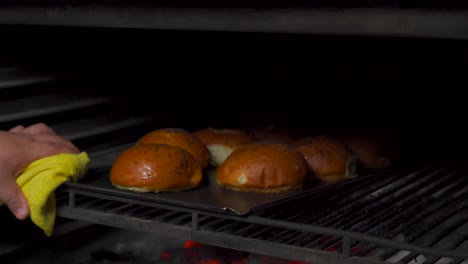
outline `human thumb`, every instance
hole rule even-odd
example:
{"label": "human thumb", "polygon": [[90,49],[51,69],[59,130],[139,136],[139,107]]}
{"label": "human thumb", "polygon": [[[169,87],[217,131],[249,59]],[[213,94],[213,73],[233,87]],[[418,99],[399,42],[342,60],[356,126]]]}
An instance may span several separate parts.
{"label": "human thumb", "polygon": [[6,182],[5,181],[0,184],[0,200],[4,202],[9,209],[15,216],[18,220],[23,220],[27,218],[29,214],[29,207],[28,203],[21,190],[14,180]]}

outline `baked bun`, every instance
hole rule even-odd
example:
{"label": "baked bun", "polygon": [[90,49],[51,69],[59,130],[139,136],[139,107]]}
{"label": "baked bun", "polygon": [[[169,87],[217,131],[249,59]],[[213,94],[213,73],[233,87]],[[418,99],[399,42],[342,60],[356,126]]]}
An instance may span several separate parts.
{"label": "baked bun", "polygon": [[117,157],[112,166],[110,173],[110,180],[112,184],[118,188],[128,190],[139,192],[174,192],[192,189],[200,185],[202,178],[202,170],[200,166],[191,154],[181,148],[159,144],[143,144],[139,145],[135,145],[125,150]]}
{"label": "baked bun", "polygon": [[385,150],[385,145],[383,141],[377,137],[369,135],[346,135],[341,137],[342,139],[353,153],[357,156],[359,164],[364,168],[373,169],[381,169],[386,168],[392,165],[392,157]]}
{"label": "baked bun", "polygon": [[276,125],[268,125],[270,126],[252,127],[248,128],[249,133],[250,133],[259,141],[269,141],[283,143],[292,143],[296,140],[295,132],[289,128]]}
{"label": "baked bun", "polygon": [[195,131],[194,134],[199,140],[205,144],[210,152],[211,157],[210,164],[215,167],[219,167],[232,152],[234,150],[239,147],[247,144],[252,143],[256,140],[253,136],[239,129],[224,129],[206,128]]}
{"label": "baked bun", "polygon": [[275,142],[256,142],[236,148],[227,159],[217,168],[216,175],[217,183],[221,186],[237,191],[253,192],[272,193],[279,193],[303,189],[307,179],[307,164],[299,151],[289,145]]}
{"label": "baked bun", "polygon": [[154,130],[141,137],[136,143],[137,145],[144,144],[154,143],[155,144],[166,144],[172,146],[179,147],[185,150],[191,154],[197,161],[203,169],[209,167],[210,158],[210,154],[206,146],[197,138],[190,132],[186,130],[178,128],[163,128]]}
{"label": "baked bun", "polygon": [[357,159],[345,144],[345,143],[337,138],[331,136],[319,135],[319,136],[304,138],[297,141],[293,144],[303,155],[313,176],[324,182],[333,183],[352,178],[356,176],[356,169]]}

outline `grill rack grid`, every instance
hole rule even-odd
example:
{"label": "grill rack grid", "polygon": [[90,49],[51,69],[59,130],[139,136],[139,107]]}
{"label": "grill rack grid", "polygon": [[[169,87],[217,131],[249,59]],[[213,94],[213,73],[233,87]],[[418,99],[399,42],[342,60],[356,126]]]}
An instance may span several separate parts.
{"label": "grill rack grid", "polygon": [[[351,263],[362,263],[362,261],[377,261],[377,263],[412,263],[417,259],[423,258],[429,263],[463,263],[464,259],[468,259],[468,232],[465,224],[468,216],[468,178],[465,170],[456,168],[425,167],[388,172],[379,177],[374,177],[362,182],[316,196],[295,201],[243,217],[133,199],[67,187],[61,188],[57,195],[59,216],[122,228],[193,240],[225,247],[289,259],[311,262],[328,261]],[[105,169],[100,177],[106,177]],[[399,254],[398,261],[394,260]]]}

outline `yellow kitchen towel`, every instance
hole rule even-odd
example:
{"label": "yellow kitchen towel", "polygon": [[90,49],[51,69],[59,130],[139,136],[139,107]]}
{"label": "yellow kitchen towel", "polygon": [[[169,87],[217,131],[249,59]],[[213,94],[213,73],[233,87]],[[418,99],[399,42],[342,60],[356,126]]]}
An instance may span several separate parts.
{"label": "yellow kitchen towel", "polygon": [[54,192],[60,185],[67,181],[77,181],[86,174],[90,160],[86,152],[82,152],[78,154],[59,154],[43,158],[32,162],[22,173],[17,179],[17,183],[20,187],[29,203],[30,217],[33,223],[43,230],[47,236],[52,236],[56,215],[56,202]]}

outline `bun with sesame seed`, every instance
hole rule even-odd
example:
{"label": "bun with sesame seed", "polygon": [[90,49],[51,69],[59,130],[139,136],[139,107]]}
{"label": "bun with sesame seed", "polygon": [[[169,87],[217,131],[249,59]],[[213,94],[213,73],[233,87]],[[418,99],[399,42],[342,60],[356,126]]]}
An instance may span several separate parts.
{"label": "bun with sesame seed", "polygon": [[282,143],[259,141],[236,148],[226,160],[217,168],[216,175],[217,183],[221,186],[236,191],[270,193],[279,193],[300,190],[304,188],[307,178],[308,167],[306,162],[300,152],[290,145]]}
{"label": "bun with sesame seed", "polygon": [[125,150],[117,157],[112,166],[110,173],[110,181],[116,188],[138,192],[175,192],[193,189],[199,186],[202,181],[202,169],[193,156],[183,149],[178,147],[160,144],[143,144],[139,145],[135,145]]}
{"label": "bun with sesame seed", "polygon": [[314,177],[323,182],[330,183],[335,183],[356,177],[357,175],[356,168],[357,162],[357,158],[346,145],[343,141],[333,136],[325,135],[316,135],[318,136],[309,137],[301,139],[292,144],[304,157],[308,165],[310,173],[310,176]]}
{"label": "bun with sesame seed", "polygon": [[152,143],[157,144],[164,144],[172,146],[179,147],[185,150],[191,154],[200,165],[202,169],[207,168],[210,164],[210,153],[206,145],[201,142],[194,134],[186,130],[179,128],[161,128],[149,132],[141,137],[136,143],[137,145],[144,144]]}

